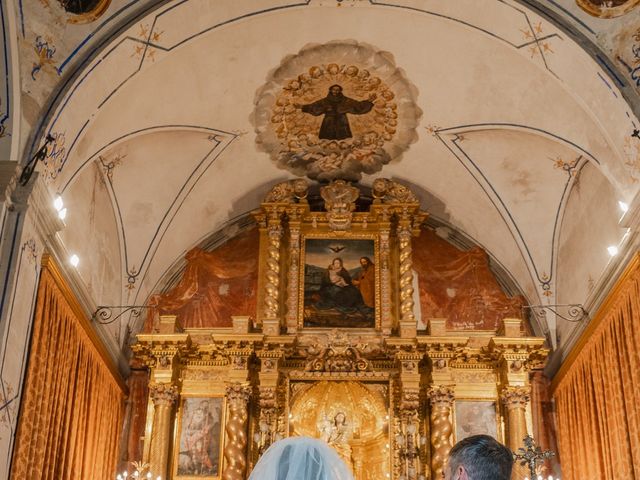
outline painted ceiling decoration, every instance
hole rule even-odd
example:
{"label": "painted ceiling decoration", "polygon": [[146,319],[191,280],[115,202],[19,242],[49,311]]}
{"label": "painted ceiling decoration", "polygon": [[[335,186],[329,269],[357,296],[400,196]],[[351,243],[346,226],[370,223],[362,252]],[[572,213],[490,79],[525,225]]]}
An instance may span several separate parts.
{"label": "painted ceiling decoration", "polygon": [[[480,247],[530,304],[594,304],[615,261],[606,254],[608,245],[624,246],[628,239],[617,202],[631,204],[640,190],[640,130],[640,48],[638,0],[457,0],[448,2],[396,0],[216,0],[142,0],[34,1],[2,2],[4,70],[9,81],[0,90],[0,151],[15,152],[13,158],[30,159],[48,133],[54,138],[38,171],[50,197],[61,195],[68,213],[58,237],[66,250],[82,259],[76,271],[95,304],[145,304],[151,296],[175,288],[186,253],[216,238],[235,238],[238,226],[276,184],[305,177],[321,183],[345,178],[365,192],[383,175],[408,186],[437,225],[436,233],[470,239],[465,249]],[[567,339],[575,327],[548,317],[540,321],[553,343]],[[109,335],[121,344],[124,330],[142,326],[125,317],[120,325],[109,325]]]}
{"label": "painted ceiling decoration", "polygon": [[396,66],[392,55],[365,44],[354,41],[336,41],[321,45],[311,45],[303,48],[297,55],[286,57],[258,93],[253,119],[259,148],[269,153],[278,166],[298,175],[307,175],[310,179],[325,180],[337,179],[360,180],[362,173],[371,174],[380,171],[384,165],[397,158],[417,140],[416,130],[423,112],[416,104],[417,88],[410,83],[403,71]]}

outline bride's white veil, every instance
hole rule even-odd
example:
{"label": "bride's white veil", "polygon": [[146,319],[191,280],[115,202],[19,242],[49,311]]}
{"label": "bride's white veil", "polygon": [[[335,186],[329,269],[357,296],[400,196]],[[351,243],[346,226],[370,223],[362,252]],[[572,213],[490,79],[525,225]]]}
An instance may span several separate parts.
{"label": "bride's white veil", "polygon": [[306,437],[290,437],[276,442],[263,454],[250,475],[249,480],[353,480],[352,473],[334,450],[324,442],[320,440]]}

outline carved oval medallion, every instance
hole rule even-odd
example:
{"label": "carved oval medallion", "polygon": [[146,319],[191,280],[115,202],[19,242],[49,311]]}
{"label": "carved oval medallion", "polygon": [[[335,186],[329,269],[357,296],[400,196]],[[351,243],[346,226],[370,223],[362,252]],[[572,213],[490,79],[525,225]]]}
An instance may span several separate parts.
{"label": "carved oval medallion", "polygon": [[279,67],[271,75],[266,85],[258,92],[253,119],[257,136],[256,141],[260,149],[269,153],[277,165],[298,175],[320,180],[342,179],[358,181],[363,173],[375,173],[392,160],[399,157],[417,139],[416,128],[423,112],[416,105],[417,90],[406,78],[403,71],[396,66],[391,54],[379,51],[370,46],[352,41],[344,41],[304,47],[297,55],[285,58]]}
{"label": "carved oval medallion", "polygon": [[575,0],[578,6],[591,15],[602,18],[611,18],[620,16],[625,14],[640,4],[640,0]]}

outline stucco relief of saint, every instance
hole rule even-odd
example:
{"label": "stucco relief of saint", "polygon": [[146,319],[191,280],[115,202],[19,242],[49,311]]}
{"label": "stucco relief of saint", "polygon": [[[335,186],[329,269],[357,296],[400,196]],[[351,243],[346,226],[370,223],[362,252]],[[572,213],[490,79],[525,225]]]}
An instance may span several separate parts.
{"label": "stucco relief of saint", "polygon": [[252,119],[256,128],[258,148],[269,153],[278,166],[299,175],[321,180],[335,179],[358,180],[362,173],[375,173],[391,160],[400,156],[417,137],[415,130],[422,112],[415,104],[416,91],[394,64],[390,54],[376,51],[372,47],[352,42],[337,42],[324,45],[306,47],[298,55],[286,58],[267,84],[258,92],[255,111]]}
{"label": "stucco relief of saint", "polygon": [[369,95],[368,100],[358,101],[344,96],[342,86],[335,84],[330,87],[327,96],[310,104],[302,105],[294,102],[294,107],[299,108],[304,112],[315,116],[324,115],[318,136],[320,139],[337,140],[352,138],[352,135],[348,119],[347,114],[362,115],[370,112],[375,104],[371,103],[376,99],[377,95],[373,93]]}

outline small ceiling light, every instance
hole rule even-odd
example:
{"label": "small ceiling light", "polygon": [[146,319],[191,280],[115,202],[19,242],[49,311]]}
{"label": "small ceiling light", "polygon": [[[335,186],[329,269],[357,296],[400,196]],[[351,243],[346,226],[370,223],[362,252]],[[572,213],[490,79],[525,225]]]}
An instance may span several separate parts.
{"label": "small ceiling light", "polygon": [[79,263],[79,257],[75,254],[73,254],[70,258],[70,260],[69,260],[72,266],[77,267]]}
{"label": "small ceiling light", "polygon": [[613,256],[617,255],[619,251],[617,246],[609,246],[607,249],[609,255],[613,257]]}
{"label": "small ceiling light", "polygon": [[624,213],[626,213],[627,212],[629,208],[628,204],[622,201],[619,201],[618,203],[620,210]]}
{"label": "small ceiling light", "polygon": [[64,207],[62,198],[58,195],[55,199],[53,204],[55,209],[58,211],[59,211]]}
{"label": "small ceiling light", "polygon": [[64,209],[59,210],[58,215],[61,220],[63,220],[66,218],[67,212],[67,208],[62,208]]}

